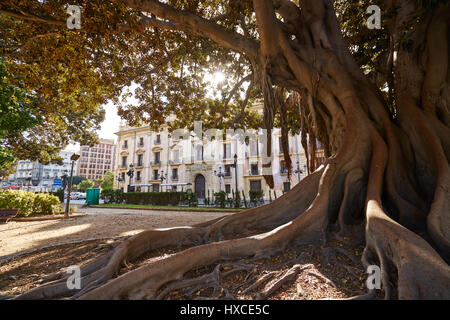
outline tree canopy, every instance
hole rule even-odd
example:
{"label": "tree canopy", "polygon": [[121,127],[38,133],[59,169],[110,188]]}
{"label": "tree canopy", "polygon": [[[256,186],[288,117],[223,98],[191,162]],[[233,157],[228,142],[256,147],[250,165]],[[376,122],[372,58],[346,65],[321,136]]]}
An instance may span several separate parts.
{"label": "tree canopy", "polygon": [[[68,17],[63,1],[6,0],[0,6],[0,29],[5,38],[0,39],[0,49],[9,73],[22,80],[24,90],[33,95],[40,110],[49,115],[50,135],[40,134],[39,138],[61,142],[54,136],[61,130],[81,139],[90,133],[101,118],[100,104],[110,99],[119,106],[119,114],[132,125],[149,124],[155,129],[166,123],[172,128],[192,127],[195,120],[202,120],[206,128],[261,127],[271,130],[275,124],[281,126],[283,145],[289,131],[301,132],[311,174],[292,190],[268,205],[187,228],[149,230],[128,239],[109,257],[85,266],[83,281],[88,286],[75,293],[68,291],[64,278],[26,293],[22,297],[74,296],[89,299],[124,298],[158,298],[178,286],[216,281],[221,261],[268,255],[294,244],[320,244],[321,255],[336,261],[336,242],[353,248],[364,244],[363,266],[380,264],[384,298],[450,298],[450,218],[450,142],[449,29],[450,3],[446,0],[348,0],[198,0],[154,0],[74,1],[81,9],[81,29],[68,29],[66,23]],[[190,247],[115,278],[127,259],[137,259],[150,250],[161,250],[174,245]],[[380,29],[367,29],[367,7],[378,4],[382,17]],[[179,279],[191,269],[217,264],[211,275],[193,279]],[[318,169],[314,160],[317,139],[323,145],[327,160]],[[260,99],[264,100],[264,115],[260,117],[248,111],[246,106]],[[207,75],[218,72],[226,76],[211,91],[206,82]],[[264,298],[286,279],[281,274],[274,285],[262,293]],[[368,288],[367,294],[357,298],[374,298],[375,290]],[[289,169],[290,157],[284,144],[284,159]],[[132,91],[137,99],[137,104],[127,103]],[[263,174],[268,184],[273,185],[273,175]],[[262,164],[263,170],[271,167],[271,160]],[[271,156],[271,142],[268,138],[267,153]],[[215,292],[228,292],[215,285]]]}

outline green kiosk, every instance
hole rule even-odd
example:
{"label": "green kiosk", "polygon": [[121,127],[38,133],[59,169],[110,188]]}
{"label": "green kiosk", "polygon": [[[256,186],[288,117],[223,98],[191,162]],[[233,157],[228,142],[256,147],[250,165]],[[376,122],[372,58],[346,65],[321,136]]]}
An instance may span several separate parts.
{"label": "green kiosk", "polygon": [[100,194],[100,189],[98,188],[90,188],[92,189],[87,189],[86,194],[86,204],[89,205],[97,205],[99,204]]}

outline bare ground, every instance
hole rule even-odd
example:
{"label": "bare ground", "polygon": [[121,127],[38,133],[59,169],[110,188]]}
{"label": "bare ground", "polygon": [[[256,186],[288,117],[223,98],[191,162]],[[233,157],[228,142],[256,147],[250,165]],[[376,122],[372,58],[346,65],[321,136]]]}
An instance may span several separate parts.
{"label": "bare ground", "polygon": [[[5,225],[0,225],[0,255],[10,260],[2,263],[0,257],[0,296],[14,296],[38,286],[43,277],[72,265],[83,265],[115,248],[123,238],[149,228],[155,228],[191,225],[212,219],[225,214],[198,212],[191,213],[185,212],[138,211],[128,210],[126,214],[118,214],[117,210],[97,209],[94,215],[92,211],[86,216],[66,221],[23,222],[10,222]],[[268,295],[267,299],[340,299],[364,293],[365,273],[360,263],[350,260],[346,255],[338,254],[334,260],[327,260],[323,253],[325,249],[319,246],[291,247],[272,256],[255,260],[243,259],[236,265],[228,265],[226,261],[220,262],[220,292],[213,292],[213,288],[191,286],[172,291],[163,297],[167,299],[197,299],[220,298],[252,299],[259,298],[257,294],[268,288],[295,264],[306,268]],[[163,256],[175,253],[184,248],[167,248],[149,253],[137,261],[129,262],[119,273],[124,273]],[[361,257],[362,248],[347,248],[345,243],[328,243],[329,248],[342,248],[357,260]],[[185,278],[196,278],[212,272],[218,265],[212,265],[188,272]],[[252,290],[244,290],[269,273],[274,276]],[[94,240],[87,239],[117,237],[121,238]],[[24,250],[29,253],[17,255],[17,253]]]}

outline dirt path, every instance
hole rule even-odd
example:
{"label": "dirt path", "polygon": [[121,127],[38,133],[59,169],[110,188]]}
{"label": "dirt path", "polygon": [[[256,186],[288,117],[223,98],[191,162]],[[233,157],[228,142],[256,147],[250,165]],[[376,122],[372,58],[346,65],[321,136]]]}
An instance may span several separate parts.
{"label": "dirt path", "polygon": [[47,221],[16,222],[12,221],[5,224],[0,224],[0,258],[4,258],[11,255],[27,250],[74,241],[79,241],[92,238],[100,238],[132,235],[151,228],[162,228],[196,224],[219,217],[230,214],[231,213],[185,212],[141,210],[131,210],[88,208],[78,210],[87,214],[86,216],[67,220]]}

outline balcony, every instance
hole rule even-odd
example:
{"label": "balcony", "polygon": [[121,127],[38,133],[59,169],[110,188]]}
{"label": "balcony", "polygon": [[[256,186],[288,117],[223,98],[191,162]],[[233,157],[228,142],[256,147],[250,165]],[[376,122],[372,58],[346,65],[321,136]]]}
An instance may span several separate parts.
{"label": "balcony", "polygon": [[159,160],[154,160],[156,161],[152,161],[151,160],[150,165],[155,166],[160,166],[161,165],[161,161]]}
{"label": "balcony", "polygon": [[125,164],[121,164],[119,167],[119,169],[127,169],[127,165]]}
{"label": "balcony", "polygon": [[126,144],[122,145],[122,149],[128,149],[128,145],[124,145]]}
{"label": "balcony", "polygon": [[259,169],[252,169],[248,171],[248,176],[259,176],[260,174],[260,173]]}
{"label": "balcony", "polygon": [[172,175],[171,178],[171,180],[178,180],[179,179],[178,175]]}
{"label": "balcony", "polygon": [[178,159],[174,160],[169,160],[169,164],[181,164],[181,161]]}
{"label": "balcony", "polygon": [[285,175],[289,174],[288,173],[288,169],[286,168],[281,168],[280,170],[280,174]]}
{"label": "balcony", "polygon": [[155,146],[157,144],[161,144],[161,139],[155,139],[154,142]]}

